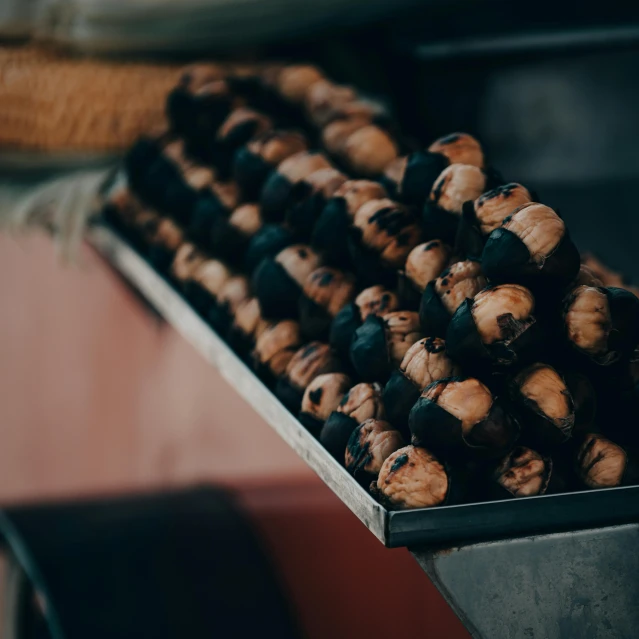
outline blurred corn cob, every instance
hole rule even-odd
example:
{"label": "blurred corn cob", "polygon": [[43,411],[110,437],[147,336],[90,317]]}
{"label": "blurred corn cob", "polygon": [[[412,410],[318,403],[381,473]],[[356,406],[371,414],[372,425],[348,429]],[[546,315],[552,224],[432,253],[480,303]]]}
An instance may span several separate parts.
{"label": "blurred corn cob", "polygon": [[112,151],[125,150],[141,134],[161,128],[164,124],[165,97],[176,82],[179,74],[178,66],[108,62],[68,58],[47,50],[30,47],[0,47],[0,148],[7,150],[60,152],[73,151]]}

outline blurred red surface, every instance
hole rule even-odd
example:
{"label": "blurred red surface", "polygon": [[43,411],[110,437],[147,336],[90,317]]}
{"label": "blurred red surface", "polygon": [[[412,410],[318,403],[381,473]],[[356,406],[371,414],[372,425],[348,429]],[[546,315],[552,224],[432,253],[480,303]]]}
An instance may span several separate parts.
{"label": "blurred red surface", "polygon": [[40,237],[19,240],[0,236],[0,294],[3,301],[0,324],[0,499],[2,503],[62,498],[178,486],[198,482],[224,483],[236,489],[262,536],[310,638],[427,636],[431,639],[461,639],[469,636],[406,550],[386,550],[257,415],[228,386],[175,332],[149,315],[113,272],[87,250],[76,267],[58,265],[50,240]]}

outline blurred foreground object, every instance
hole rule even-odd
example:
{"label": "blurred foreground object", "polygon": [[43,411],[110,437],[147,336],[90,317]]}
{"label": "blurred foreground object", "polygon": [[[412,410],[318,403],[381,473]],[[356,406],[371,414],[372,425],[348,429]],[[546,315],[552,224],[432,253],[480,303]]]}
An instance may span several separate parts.
{"label": "blurred foreground object", "polygon": [[142,134],[158,129],[164,125],[164,106],[166,95],[177,81],[179,67],[165,64],[138,64],[75,59],[30,45],[0,47],[0,146],[3,156],[10,151],[25,151],[55,153],[82,152],[115,152],[123,150]]}
{"label": "blurred foreground object", "polygon": [[27,577],[12,587],[14,605],[7,612],[13,621],[15,639],[35,636],[35,626],[52,639],[153,638],[221,636],[226,637],[252,637],[262,633],[283,639],[293,639],[300,636],[276,575],[243,511],[229,494],[216,488],[198,488],[159,495],[144,495],[96,501],[24,506],[0,511],[0,534]]}

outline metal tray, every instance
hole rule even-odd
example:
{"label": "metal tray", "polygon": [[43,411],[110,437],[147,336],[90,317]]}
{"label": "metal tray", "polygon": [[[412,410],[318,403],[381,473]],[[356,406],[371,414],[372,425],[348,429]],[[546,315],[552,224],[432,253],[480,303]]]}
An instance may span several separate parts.
{"label": "metal tray", "polygon": [[88,229],[87,239],[151,304],[203,357],[217,368],[221,374],[237,391],[320,477],[381,542],[389,547],[410,546],[446,546],[466,542],[592,528],[639,521],[639,487],[628,487],[464,505],[404,511],[388,511],[373,499],[325,450],[321,445],[278,400],[169,283],[151,267],[147,261],[111,230],[99,224]]}

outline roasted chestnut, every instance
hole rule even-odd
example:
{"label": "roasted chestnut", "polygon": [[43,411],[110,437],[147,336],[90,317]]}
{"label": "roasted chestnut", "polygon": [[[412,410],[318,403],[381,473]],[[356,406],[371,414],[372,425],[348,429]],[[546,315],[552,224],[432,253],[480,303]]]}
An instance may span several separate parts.
{"label": "roasted chestnut", "polygon": [[356,330],[350,348],[350,360],[361,379],[368,381],[386,381],[393,367],[399,366],[410,347],[423,336],[420,332],[418,313],[408,311],[396,311],[387,314],[382,317],[370,314],[361,326]]}
{"label": "roasted chestnut", "polygon": [[276,380],[285,374],[287,366],[302,343],[299,324],[291,320],[285,320],[266,327],[256,340],[253,356],[253,364],[257,373],[267,385],[272,385]]}
{"label": "roasted chestnut", "polygon": [[320,259],[310,247],[300,244],[287,247],[273,258],[264,258],[253,274],[253,288],[259,301],[263,316],[268,319],[276,319],[297,317],[299,305],[299,300],[303,286],[310,273],[319,267]]}
{"label": "roasted chestnut", "polygon": [[390,162],[398,156],[398,145],[388,132],[377,126],[371,124],[357,129],[350,134],[346,139],[342,153],[344,161],[352,172],[362,176],[373,177],[381,175]]}
{"label": "roasted chestnut", "polygon": [[325,263],[340,267],[349,267],[351,260],[348,245],[348,230],[357,210],[365,203],[371,200],[386,198],[386,193],[382,186],[375,182],[366,180],[348,180],[341,185],[327,202],[315,224],[311,237],[311,245],[322,257]]}
{"label": "roasted chestnut", "polygon": [[498,457],[510,450],[519,436],[519,424],[505,409],[501,402],[497,400],[483,383],[474,378],[453,377],[435,381],[424,390],[410,412],[408,421],[413,444],[424,446],[445,458],[454,458],[459,456],[482,457]]}
{"label": "roasted chestnut", "polygon": [[472,366],[492,363],[503,366],[509,366],[526,358],[533,354],[534,347],[540,343],[540,329],[534,316],[535,300],[531,292],[522,286],[515,284],[503,284],[488,287],[480,292],[472,299],[466,299],[458,308],[452,317],[447,329],[446,338],[447,351],[452,358],[467,365]]}
{"label": "roasted chestnut", "polygon": [[206,260],[206,256],[198,250],[194,244],[188,243],[183,243],[176,252],[171,267],[171,275],[176,281],[184,286],[191,281],[195,273]]}
{"label": "roasted chestnut", "polygon": [[273,129],[273,122],[268,116],[246,107],[241,107],[232,111],[221,125],[208,153],[207,161],[217,167],[220,179],[227,179],[231,178],[232,165],[235,152],[253,138],[263,135]]}
{"label": "roasted chestnut", "polygon": [[408,438],[406,427],[410,411],[419,397],[422,390],[436,380],[452,377],[457,373],[457,367],[446,354],[444,339],[427,337],[415,342],[407,351],[398,370],[393,371],[384,389],[383,400],[389,420]]}
{"label": "roasted chestnut", "polygon": [[377,478],[384,462],[388,457],[392,453],[405,445],[404,439],[399,431],[395,430],[392,425],[385,421],[376,419],[368,419],[359,425],[351,434],[345,452],[345,467],[362,485],[367,485]]}
{"label": "roasted chestnut", "polygon": [[312,342],[302,347],[296,352],[287,365],[285,375],[277,382],[275,393],[289,411],[297,415],[300,409],[302,399],[305,389],[314,378],[321,374],[339,372],[341,367],[339,359],[329,345],[319,342]]}
{"label": "roasted chestnut", "polygon": [[318,437],[325,422],[336,409],[351,386],[352,382],[348,376],[342,373],[327,373],[315,377],[307,386],[302,399],[299,420],[314,436]]}
{"label": "roasted chestnut", "polygon": [[342,354],[347,354],[355,332],[370,314],[382,315],[399,309],[399,301],[397,295],[381,286],[377,285],[365,289],[358,295],[353,303],[347,304],[337,313],[331,324],[329,341],[333,347]]}
{"label": "roasted chestnut", "polygon": [[568,386],[560,374],[550,364],[536,363],[529,366],[516,375],[510,385],[510,393],[523,429],[522,440],[539,450],[544,450],[562,444],[571,437],[575,423],[575,406]]}
{"label": "roasted chestnut", "polygon": [[331,413],[321,430],[320,440],[330,454],[343,464],[345,451],[351,434],[359,424],[369,419],[385,419],[385,413],[382,398],[382,387],[378,384],[360,383],[350,389],[342,399],[335,411]]}
{"label": "roasted chestnut", "polygon": [[615,287],[601,287],[579,286],[568,294],[564,300],[563,315],[567,338],[572,347],[598,365],[609,366],[630,355],[639,342],[639,299],[628,290]]}
{"label": "roasted chestnut", "polygon": [[220,335],[226,335],[230,328],[234,316],[238,309],[240,304],[250,298],[250,287],[248,279],[242,275],[233,275],[224,283],[217,295],[216,304],[210,308],[207,318],[210,323]]}
{"label": "roasted chestnut", "polygon": [[270,222],[281,222],[290,203],[294,186],[312,173],[324,168],[331,168],[330,163],[322,153],[301,151],[287,158],[279,164],[276,170],[272,172],[264,184],[261,194],[261,202],[264,219]]}
{"label": "roasted chestnut", "polygon": [[399,284],[399,293],[405,307],[417,307],[421,297],[428,283],[437,278],[446,267],[450,259],[451,251],[450,247],[439,240],[432,240],[415,247],[409,254],[406,261],[403,273],[400,273]]}
{"label": "roasted chestnut", "polygon": [[262,318],[258,300],[254,297],[243,300],[239,303],[234,313],[234,318],[227,337],[227,341],[231,347],[241,358],[246,359],[252,351],[255,345],[255,341],[267,327],[267,322]]}
{"label": "roasted chestnut", "polygon": [[182,229],[178,226],[169,218],[158,218],[157,224],[153,224],[154,228],[153,233],[147,233],[147,245],[149,261],[159,272],[165,272],[170,266],[173,260],[174,255],[183,242],[184,236]]}
{"label": "roasted chestnut", "polygon": [[422,330],[425,334],[435,336],[445,336],[451,318],[463,302],[469,298],[474,298],[487,284],[487,280],[482,274],[480,262],[467,260],[465,261],[457,262],[441,272],[438,278],[428,283],[421,298],[419,311]]}
{"label": "roasted chestnut", "polygon": [[627,485],[633,485],[639,483],[639,474],[636,460],[634,454],[608,439],[602,435],[592,433],[585,436],[577,451],[575,462],[577,476],[584,485],[592,489],[610,488]]}
{"label": "roasted chestnut", "polygon": [[274,84],[277,91],[287,100],[293,103],[302,103],[305,101],[307,94],[313,85],[324,78],[322,72],[316,67],[309,65],[301,65],[289,65],[281,68],[274,78]]}
{"label": "roasted chestnut", "polygon": [[218,297],[223,288],[233,275],[229,268],[221,261],[214,259],[205,259],[193,272],[185,288],[185,294],[195,309],[208,321],[217,309]]}
{"label": "roasted chestnut", "polygon": [[271,172],[282,162],[287,158],[297,153],[306,151],[308,147],[305,137],[298,132],[281,130],[267,132],[251,140],[248,144],[237,151],[234,158],[233,175],[245,199],[249,201],[258,200],[264,184]]}
{"label": "roasted chestnut", "polygon": [[533,201],[531,194],[524,186],[516,183],[507,183],[484,193],[475,200],[464,203],[455,241],[456,255],[473,259],[480,259],[487,236],[502,225],[503,220],[519,208]]}
{"label": "roasted chestnut", "polygon": [[450,164],[456,164],[471,165],[480,168],[484,168],[485,162],[484,155],[480,143],[472,136],[466,133],[455,132],[444,136],[436,140],[428,147],[428,151],[432,153],[437,153],[446,157]]}
{"label": "roasted chestnut", "polygon": [[429,196],[424,205],[422,215],[423,234],[425,239],[433,239],[438,238],[450,244],[454,242],[465,201],[477,199],[486,188],[486,176],[482,170],[475,166],[463,164],[450,164],[436,179]]}
{"label": "roasted chestnut", "polygon": [[382,182],[392,198],[409,205],[422,207],[431,190],[436,179],[449,164],[448,159],[441,154],[424,151],[416,151],[408,155],[395,158],[386,166]]}
{"label": "roasted chestnut", "polygon": [[529,283],[542,276],[564,286],[576,276],[579,270],[580,262],[579,254],[570,237],[563,221],[550,207],[535,203],[529,203],[522,206],[503,220],[502,225],[491,233],[487,240],[482,253],[482,268],[489,279],[497,281],[517,281]]}
{"label": "roasted chestnut", "polygon": [[427,508],[442,505],[447,501],[452,483],[445,468],[434,455],[424,448],[409,445],[393,452],[385,460],[379,472],[376,483],[371,485],[371,493],[385,506],[391,509]]}
{"label": "roasted chestnut", "polygon": [[245,268],[247,272],[253,273],[255,270],[265,258],[273,258],[283,250],[294,242],[294,237],[291,231],[279,225],[273,224],[263,224],[259,230],[253,235],[250,241],[244,257]]}
{"label": "roasted chestnut", "polygon": [[327,200],[331,198],[343,183],[347,181],[347,177],[336,169],[324,168],[310,174],[294,186],[289,199],[289,207],[285,215],[285,225],[292,229],[298,238],[303,241],[309,241],[316,222],[322,212]]}
{"label": "roasted chestnut", "polygon": [[564,488],[563,480],[559,479],[551,458],[547,456],[543,456],[533,449],[521,446],[517,446],[498,462],[490,474],[489,481],[484,485],[480,484],[476,492],[479,498],[492,500],[535,496],[559,492]]}
{"label": "roasted chestnut", "polygon": [[340,108],[355,101],[357,97],[355,90],[351,87],[335,84],[324,78],[313,83],[306,92],[305,101],[305,107],[310,119],[316,126],[321,127],[325,126],[339,112]]}
{"label": "roasted chestnut", "polygon": [[336,158],[343,158],[345,154],[346,142],[351,135],[364,127],[368,127],[371,123],[371,118],[367,115],[361,116],[355,115],[350,117],[345,117],[336,119],[327,124],[322,131],[321,135],[322,145],[328,154]]}
{"label": "roasted chestnut", "polygon": [[319,267],[308,276],[304,284],[303,291],[299,304],[299,314],[302,331],[311,338],[319,338],[327,335],[334,317],[339,313],[341,309],[353,299],[356,289],[355,280],[352,275],[330,267]]}
{"label": "roasted chestnut", "polygon": [[363,281],[371,284],[386,280],[389,281],[396,278],[395,273],[388,273],[389,270],[403,267],[410,252],[420,241],[421,231],[417,219],[411,210],[388,199],[367,201],[356,211],[349,239],[349,247],[355,268]]}

